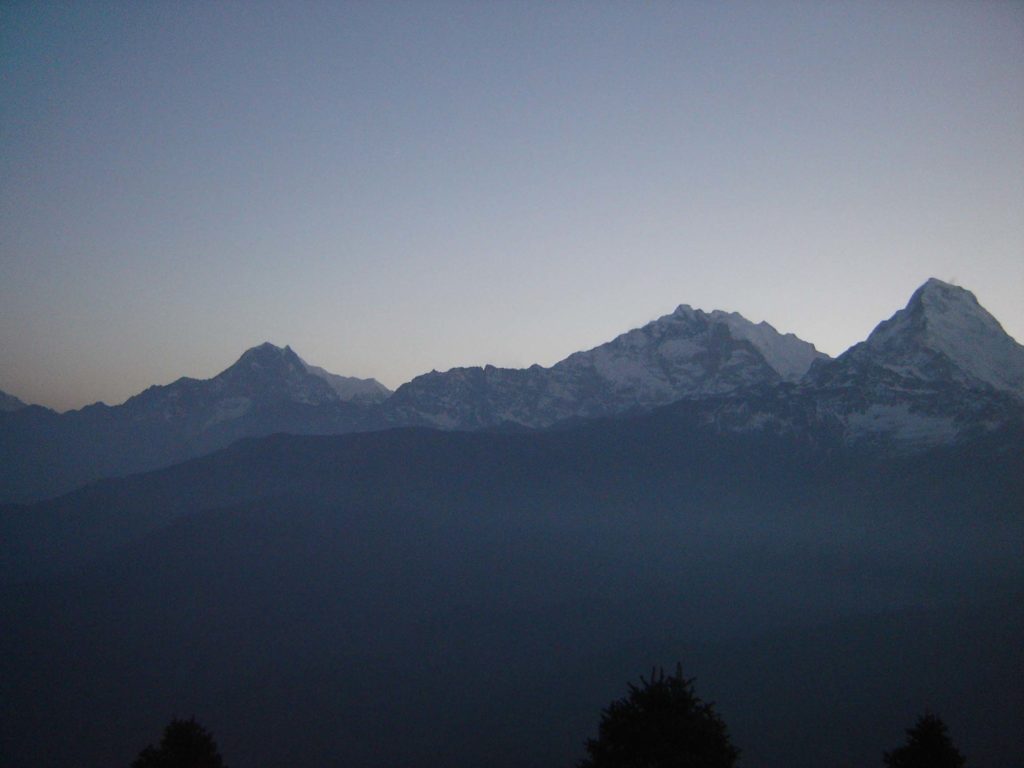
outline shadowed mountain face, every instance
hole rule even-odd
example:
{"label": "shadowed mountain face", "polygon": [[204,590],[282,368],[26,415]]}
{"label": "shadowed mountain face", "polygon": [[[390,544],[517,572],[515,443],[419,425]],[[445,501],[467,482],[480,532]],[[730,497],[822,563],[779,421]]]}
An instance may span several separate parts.
{"label": "shadowed mountain face", "polygon": [[278,436],[241,442],[227,450],[158,472],[105,482],[50,502],[1,510],[0,739],[9,766],[125,765],[173,715],[194,714],[214,731],[226,760],[235,765],[340,764],[351,766],[571,766],[596,727],[600,709],[651,664],[681,661],[704,695],[715,700],[746,760],[770,768],[876,763],[919,712],[941,711],[961,748],[979,768],[1019,763],[1024,755],[1014,733],[1024,695],[1020,665],[1024,472],[1020,432],[880,461],[874,453],[818,446],[793,437],[708,432],[682,406],[545,433],[507,434],[401,430],[335,437]]}

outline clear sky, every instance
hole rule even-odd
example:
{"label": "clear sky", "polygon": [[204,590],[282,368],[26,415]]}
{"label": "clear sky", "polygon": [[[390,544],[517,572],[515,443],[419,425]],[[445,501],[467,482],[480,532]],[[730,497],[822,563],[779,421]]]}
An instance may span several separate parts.
{"label": "clear sky", "polygon": [[115,404],[151,384],[216,374],[257,342],[289,344],[307,360],[341,374],[377,378],[392,388],[428,370],[475,364],[546,365],[671,311],[679,304],[738,311],[838,354],[903,305],[929,275],[969,287],[1015,338],[1024,342],[1024,3],[1016,2],[512,2],[415,2],[287,2],[5,3],[0,6],[0,390],[62,410],[99,400]]}

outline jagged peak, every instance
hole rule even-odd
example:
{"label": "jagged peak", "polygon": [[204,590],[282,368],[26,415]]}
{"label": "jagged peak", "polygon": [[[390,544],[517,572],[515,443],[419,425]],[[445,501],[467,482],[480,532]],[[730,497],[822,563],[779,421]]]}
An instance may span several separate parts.
{"label": "jagged peak", "polygon": [[940,290],[950,290],[970,292],[952,283],[947,282],[935,277],[929,277],[918,289],[918,291],[935,289]]}
{"label": "jagged peak", "polygon": [[952,368],[954,378],[967,382],[979,382],[1001,390],[1024,394],[1024,348],[1006,333],[998,321],[985,310],[971,291],[931,277],[914,292],[906,306],[878,325],[866,341],[854,346],[837,359],[859,366],[865,362],[885,367],[902,375],[929,378],[927,360],[945,360]]}
{"label": "jagged peak", "polygon": [[288,344],[283,347],[279,347],[268,341],[246,349],[238,360],[250,359],[256,357],[265,357],[274,356],[285,357],[296,354]]}
{"label": "jagged peak", "polygon": [[273,368],[282,367],[289,369],[306,370],[303,362],[290,346],[279,347],[269,342],[264,342],[244,351],[236,362],[218,376],[229,374],[241,371],[268,367]]}
{"label": "jagged peak", "polygon": [[816,360],[829,358],[825,354],[817,350],[814,345],[801,339],[792,333],[781,333],[772,325],[764,321],[754,323],[739,313],[715,309],[709,312],[694,308],[687,304],[680,304],[673,313],[654,322],[682,319],[690,321],[697,320],[725,326],[734,339],[750,342],[765,359],[786,381],[798,381]]}
{"label": "jagged peak", "polygon": [[913,336],[919,342],[930,346],[937,344],[941,347],[952,345],[966,348],[983,337],[1005,338],[1012,342],[998,321],[984,309],[971,291],[930,277],[925,283],[915,290],[905,308],[898,311],[889,319],[880,323],[867,339],[868,345],[874,347],[887,346],[905,336]]}
{"label": "jagged peak", "polygon": [[700,314],[704,314],[703,310],[696,309],[687,304],[679,304],[670,317],[671,316],[676,316],[689,317]]}

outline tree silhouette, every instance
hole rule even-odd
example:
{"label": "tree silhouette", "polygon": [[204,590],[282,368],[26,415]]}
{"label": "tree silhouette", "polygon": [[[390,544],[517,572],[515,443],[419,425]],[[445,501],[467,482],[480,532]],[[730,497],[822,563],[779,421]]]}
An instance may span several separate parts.
{"label": "tree silhouette", "polygon": [[159,748],[148,746],[143,750],[132,764],[132,768],[224,768],[224,764],[211,734],[193,718],[186,720],[174,719],[165,729]]}
{"label": "tree silhouette", "polygon": [[653,670],[650,681],[640,678],[641,686],[629,685],[629,696],[614,702],[603,711],[597,739],[589,739],[585,745],[589,756],[578,763],[578,768],[733,768],[739,752],[731,745],[725,724],[714,710],[712,703],[705,703],[695,695],[692,687],[693,679],[682,678],[681,666],[677,666],[676,674],[666,678],[662,669],[656,676]]}
{"label": "tree silhouette", "polygon": [[887,768],[963,768],[965,759],[950,740],[945,723],[938,716],[927,714],[918,719],[914,727],[907,730],[907,744],[884,754],[884,762]]}

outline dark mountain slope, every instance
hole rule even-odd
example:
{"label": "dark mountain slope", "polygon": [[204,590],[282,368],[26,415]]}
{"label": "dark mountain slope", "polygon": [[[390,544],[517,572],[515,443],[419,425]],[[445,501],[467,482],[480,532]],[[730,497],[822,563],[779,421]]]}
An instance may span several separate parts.
{"label": "dark mountain slope", "polygon": [[[555,432],[507,435],[406,430],[337,437],[275,437],[252,441],[169,470],[102,484],[62,501],[65,516],[107,509],[109,518],[90,533],[96,546],[76,554],[78,568],[58,579],[8,585],[0,596],[0,729],[10,765],[124,764],[172,714],[195,714],[213,729],[232,764],[462,765],[535,766],[572,763],[607,700],[650,664],[682,660],[737,727],[761,766],[826,765],[844,745],[822,738],[780,740],[776,731],[865,735],[877,721],[879,701],[900,701],[911,711],[958,700],[1009,712],[1021,700],[1020,677],[977,676],[983,668],[1014,670],[1019,612],[1007,611],[1024,586],[1021,434],[991,435],[985,441],[880,462],[874,455],[780,438],[709,434],[672,409],[638,418],[597,422]],[[976,711],[952,713],[965,743],[980,744],[990,732]],[[1005,738],[990,754],[992,767],[1024,756]],[[874,760],[891,739],[882,733],[877,742],[844,753]],[[126,538],[120,526],[149,509],[163,509]],[[29,522],[58,508],[41,505],[8,511]],[[964,647],[963,621],[971,628],[969,653],[957,669],[944,664]],[[937,665],[916,662],[919,652],[929,653]],[[835,676],[820,673],[833,657]],[[5,560],[19,560],[6,544]]]}
{"label": "dark mountain slope", "polygon": [[[726,414],[719,413],[718,431],[706,429],[707,410],[686,401],[646,414],[625,418],[590,421],[548,432],[504,433],[471,433],[410,429],[318,437],[280,435],[244,441],[206,457],[142,475],[102,481],[60,498],[26,506],[0,506],[0,583],[36,578],[78,566],[189,513],[269,497],[343,498],[347,502],[378,506],[389,503],[439,505],[454,495],[484,505],[503,499],[530,496],[578,498],[572,504],[599,507],[608,500],[649,510],[682,504],[720,506],[731,490],[709,484],[711,478],[739,471],[780,499],[795,488],[805,488],[819,476],[829,477],[836,503],[853,510],[861,493],[856,479],[866,468],[888,482],[914,483],[940,456],[955,464],[977,465],[975,472],[951,474],[983,494],[1003,492],[1003,504],[1024,497],[1024,479],[1015,483],[1011,472],[986,485],[985,472],[1001,472],[1020,458],[1023,431],[999,432],[925,455],[884,459],[869,449],[846,448],[841,442],[808,438],[808,433],[730,432]],[[919,503],[942,499],[924,482]]]}
{"label": "dark mountain slope", "polygon": [[19,410],[26,407],[26,404],[16,397],[7,393],[0,391],[0,412],[11,412]]}

